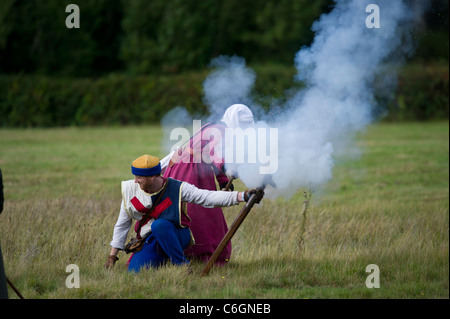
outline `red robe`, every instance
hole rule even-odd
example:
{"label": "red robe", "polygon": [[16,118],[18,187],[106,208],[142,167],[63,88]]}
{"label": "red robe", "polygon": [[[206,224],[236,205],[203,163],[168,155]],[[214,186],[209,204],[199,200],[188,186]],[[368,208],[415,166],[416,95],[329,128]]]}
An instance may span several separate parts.
{"label": "red robe", "polygon": [[[201,189],[213,190],[217,190],[215,179],[220,184],[228,183],[228,179],[226,175],[222,173],[224,162],[223,157],[222,140],[225,135],[225,126],[218,124],[207,124],[188,141],[179,151],[175,153],[164,173],[165,178],[171,177],[178,180],[190,183]],[[227,224],[221,207],[207,208],[195,204],[187,203],[187,213],[191,220],[190,228],[196,243],[185,250],[186,257],[193,259],[198,259],[207,262],[228,230]],[[224,264],[229,260],[231,253],[231,241],[224,250],[217,260],[216,264]]]}

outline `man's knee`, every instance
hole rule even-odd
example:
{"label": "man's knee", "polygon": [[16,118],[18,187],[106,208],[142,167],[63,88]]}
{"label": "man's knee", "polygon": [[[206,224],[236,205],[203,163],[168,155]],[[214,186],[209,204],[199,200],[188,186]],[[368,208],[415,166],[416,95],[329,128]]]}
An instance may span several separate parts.
{"label": "man's knee", "polygon": [[171,229],[173,224],[169,221],[164,219],[158,219],[154,221],[153,222],[151,226],[152,232],[153,233],[157,236],[157,235],[167,231]]}

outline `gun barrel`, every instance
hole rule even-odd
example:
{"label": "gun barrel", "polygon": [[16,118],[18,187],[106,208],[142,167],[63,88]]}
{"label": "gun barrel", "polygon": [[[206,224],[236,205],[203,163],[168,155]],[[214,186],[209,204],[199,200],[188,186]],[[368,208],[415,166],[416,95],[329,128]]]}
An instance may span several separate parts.
{"label": "gun barrel", "polygon": [[265,187],[265,185],[256,189],[256,193],[251,196],[246,204],[242,209],[233,222],[233,223],[229,229],[210,258],[202,271],[202,276],[207,275],[214,264],[227,245],[238,229],[247,216],[250,211],[256,202],[258,198],[262,198]]}

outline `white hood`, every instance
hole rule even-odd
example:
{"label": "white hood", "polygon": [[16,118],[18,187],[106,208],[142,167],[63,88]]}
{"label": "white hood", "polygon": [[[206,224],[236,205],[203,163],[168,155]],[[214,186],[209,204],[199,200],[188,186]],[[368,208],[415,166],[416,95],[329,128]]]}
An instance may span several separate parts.
{"label": "white hood", "polygon": [[234,104],[228,108],[225,112],[221,121],[228,127],[233,128],[240,127],[244,129],[254,125],[254,120],[252,111],[246,106],[242,104]]}

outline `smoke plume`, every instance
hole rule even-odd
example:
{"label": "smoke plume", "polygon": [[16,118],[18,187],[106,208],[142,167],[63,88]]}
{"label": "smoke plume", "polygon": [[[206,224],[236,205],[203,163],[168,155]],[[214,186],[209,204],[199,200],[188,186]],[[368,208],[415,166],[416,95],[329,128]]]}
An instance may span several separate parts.
{"label": "smoke plume", "polygon": [[[311,45],[298,51],[294,60],[297,71],[296,80],[303,82],[304,86],[279,108],[284,112],[277,112],[275,117],[261,117],[261,109],[251,97],[256,75],[245,63],[244,58],[234,57],[220,57],[212,62],[213,70],[204,82],[204,102],[208,105],[211,115],[210,119],[219,120],[226,108],[235,103],[246,104],[254,112],[258,127],[272,127],[278,129],[278,170],[271,176],[276,186],[276,190],[271,190],[273,196],[289,197],[301,188],[306,187],[314,189],[320,188],[332,178],[332,171],[337,156],[346,152],[355,133],[363,130],[375,119],[374,115],[380,112],[374,95],[392,95],[396,82],[396,70],[405,57],[412,52],[413,46],[410,37],[410,28],[417,13],[417,5],[413,8],[404,1],[344,0],[337,0],[330,13],[322,15],[312,26],[315,36]],[[240,179],[249,187],[257,186],[262,180],[255,170],[243,165],[237,168],[233,165]],[[369,13],[365,9],[374,2],[379,8],[379,27],[371,28],[366,24]],[[273,143],[273,140],[267,139],[267,143]]]}
{"label": "smoke plume", "polygon": [[228,107],[234,104],[239,104],[252,105],[254,109],[256,107],[252,98],[252,91],[256,78],[256,73],[247,66],[244,58],[236,56],[219,56],[211,61],[210,66],[213,69],[203,83],[204,93],[204,102],[208,107],[210,114],[209,120],[220,120]]}
{"label": "smoke plume", "polygon": [[[362,130],[373,121],[377,108],[374,84],[375,79],[384,83],[383,88],[394,89],[396,77],[393,73],[403,57],[411,51],[411,43],[408,38],[409,25],[413,18],[413,10],[401,1],[371,1],[351,0],[349,1],[338,1],[331,12],[323,15],[311,26],[316,35],[310,47],[303,48],[295,55],[295,65],[298,71],[296,79],[305,83],[305,88],[299,91],[281,108],[287,111],[270,120],[266,119],[269,125],[279,129],[278,152],[278,170],[272,177],[277,187],[276,194],[288,197],[302,187],[317,188],[323,185],[332,178],[332,171],[336,155],[346,151],[341,147],[348,147],[348,141],[354,133]],[[226,79],[219,74],[225,74],[227,70],[223,70],[207,80],[204,87],[206,97],[215,96],[220,82]],[[380,20],[379,28],[369,28],[365,23],[370,12],[366,12],[367,5],[375,2],[379,6]],[[246,185],[254,185],[257,177],[246,174],[244,169],[240,177]],[[242,78],[234,83],[253,83],[254,75],[248,77],[242,72]],[[382,95],[390,92],[377,92]],[[248,91],[248,87],[240,92]],[[223,93],[230,92],[227,88]]]}
{"label": "smoke plume", "polygon": [[398,63],[403,54],[397,54],[405,48],[410,48],[406,26],[412,19],[410,8],[400,1],[378,1],[380,12],[380,28],[367,28],[366,23],[366,8],[372,1],[351,0],[353,1],[338,1],[331,12],[322,16],[312,26],[315,36],[312,46],[301,49],[295,56],[295,65],[298,71],[297,80],[303,81],[307,87],[299,92],[286,104],[290,112],[283,117],[278,118],[273,125],[279,128],[282,138],[279,142],[279,172],[273,176],[278,189],[282,192],[291,194],[300,187],[318,188],[331,179],[334,160],[333,154],[346,151],[337,148],[349,145],[345,142],[354,133],[362,130],[374,120],[373,115],[377,108],[375,98],[374,81],[378,75],[378,81],[392,81],[385,88],[394,88],[392,72],[381,74],[384,65],[391,63]]}

